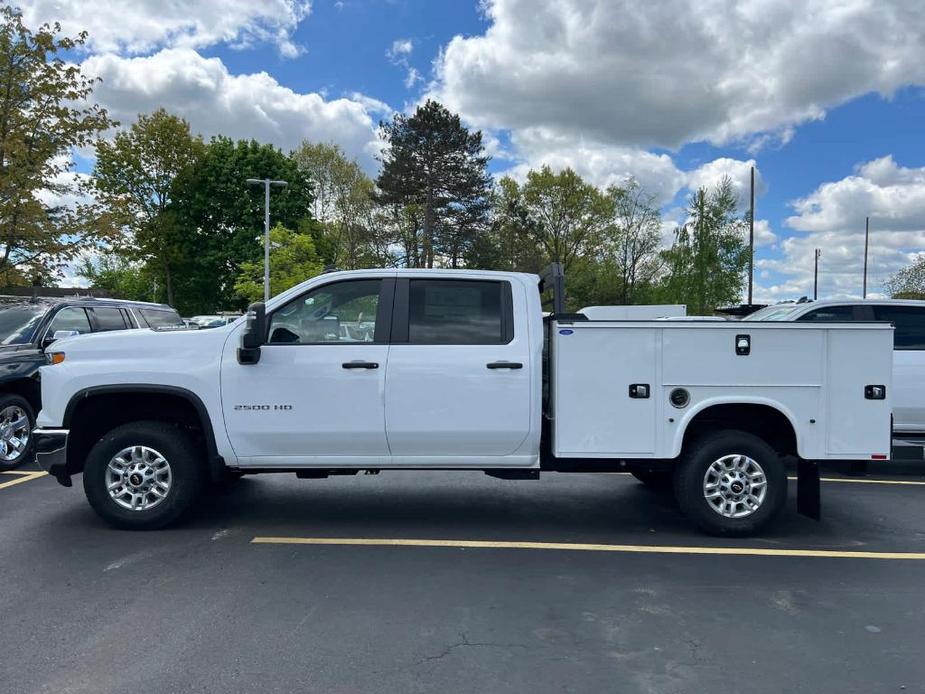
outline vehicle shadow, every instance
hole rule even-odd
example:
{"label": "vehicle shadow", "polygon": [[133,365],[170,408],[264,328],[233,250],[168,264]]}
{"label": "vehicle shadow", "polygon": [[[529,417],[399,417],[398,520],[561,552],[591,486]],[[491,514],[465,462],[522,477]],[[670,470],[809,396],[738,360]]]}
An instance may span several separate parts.
{"label": "vehicle shadow", "polygon": [[[202,528],[238,527],[258,535],[494,539],[605,543],[667,543],[674,538],[690,543],[692,538],[707,539],[681,514],[670,492],[655,492],[626,475],[551,475],[538,482],[492,480],[478,473],[388,472],[377,478],[353,477],[303,481],[287,474],[243,479],[234,486],[209,492],[186,524]],[[762,538],[775,543],[807,535],[807,531],[826,534],[825,529],[790,510]],[[750,540],[713,539],[725,544],[754,543]]]}

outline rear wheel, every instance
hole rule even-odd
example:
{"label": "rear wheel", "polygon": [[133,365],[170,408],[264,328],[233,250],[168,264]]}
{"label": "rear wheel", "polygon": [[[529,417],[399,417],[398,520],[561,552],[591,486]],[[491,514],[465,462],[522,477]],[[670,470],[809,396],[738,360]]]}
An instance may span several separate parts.
{"label": "rear wheel", "polygon": [[745,432],[729,430],[706,435],[689,445],[680,462],[674,482],[675,493],[682,511],[709,533],[728,536],[745,536],[754,534],[780,513],[787,498],[787,480],[785,467],[779,454],[760,438]]}
{"label": "rear wheel", "polygon": [[92,507],[109,524],[122,529],[148,530],[161,528],[177,520],[191,508],[202,487],[205,472],[199,453],[191,437],[177,426],[157,421],[143,421],[126,424],[109,432],[91,449],[86,462],[83,477],[85,493]]}
{"label": "rear wheel", "polygon": [[29,460],[32,446],[31,434],[34,427],[34,415],[30,405],[23,397],[13,394],[0,395],[0,470],[11,470],[15,469]]}

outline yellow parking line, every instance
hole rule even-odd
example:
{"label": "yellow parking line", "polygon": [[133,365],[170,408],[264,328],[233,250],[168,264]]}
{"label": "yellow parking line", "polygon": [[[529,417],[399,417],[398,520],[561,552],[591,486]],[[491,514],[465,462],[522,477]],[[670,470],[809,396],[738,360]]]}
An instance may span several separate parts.
{"label": "yellow parking line", "polygon": [[[925,486],[925,481],[909,480],[889,480],[877,479],[855,478],[833,478],[823,477],[820,481],[827,482],[841,483],[864,484],[896,485]],[[789,476],[788,479],[793,481],[797,480],[797,476]]]}
{"label": "yellow parking line", "polygon": [[43,471],[33,472],[24,472],[14,471],[12,472],[6,472],[1,474],[17,475],[17,478],[7,482],[0,483],[0,489],[3,489],[35,479],[45,476],[49,474]]}
{"label": "yellow parking line", "polygon": [[804,549],[780,549],[737,547],[708,547],[686,546],[597,544],[574,543],[465,540],[363,538],[264,537],[263,537],[254,537],[251,544],[372,546],[431,547],[491,549],[517,549],[659,554],[714,555],[869,559],[890,560],[925,560],[925,553],[820,550]]}

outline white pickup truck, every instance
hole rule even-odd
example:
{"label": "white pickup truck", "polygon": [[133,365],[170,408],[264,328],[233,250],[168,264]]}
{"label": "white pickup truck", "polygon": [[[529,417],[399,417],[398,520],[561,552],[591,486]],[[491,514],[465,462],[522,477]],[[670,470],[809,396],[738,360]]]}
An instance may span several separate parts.
{"label": "white pickup truck", "polygon": [[[42,371],[42,408],[35,436],[37,461],[66,487],[79,471],[91,506],[108,522],[124,529],[162,528],[189,510],[207,482],[261,472],[295,472],[300,479],[390,469],[480,470],[505,479],[536,479],[541,472],[631,472],[648,484],[672,486],[682,510],[707,532],[739,536],[756,532],[779,512],[787,499],[786,457],[798,462],[798,510],[818,518],[819,462],[883,460],[890,452],[892,327],[884,324],[597,321],[563,313],[564,279],[556,265],[541,277],[518,273],[456,270],[366,270],[323,274],[250,309],[247,318],[209,331],[126,331],[60,340]],[[544,320],[541,293],[552,290],[553,313]]]}

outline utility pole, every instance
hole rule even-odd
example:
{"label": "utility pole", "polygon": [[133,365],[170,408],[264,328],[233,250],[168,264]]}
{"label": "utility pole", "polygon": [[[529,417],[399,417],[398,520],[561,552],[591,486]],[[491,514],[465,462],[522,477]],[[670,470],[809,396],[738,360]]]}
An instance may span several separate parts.
{"label": "utility pole", "polygon": [[866,299],[867,287],[868,256],[869,238],[869,216],[865,218],[865,240],[864,251],[863,274],[863,287],[862,298]]}
{"label": "utility pole", "polygon": [[819,258],[821,254],[821,250],[817,247],[814,251],[814,300],[817,300],[818,296],[818,270]]}
{"label": "utility pole", "polygon": [[749,231],[749,267],[748,290],[748,305],[751,306],[753,297],[754,252],[754,231],[755,209],[755,169],[752,165],[750,172],[751,187],[750,188],[750,208]]}
{"label": "utility pole", "polygon": [[270,282],[269,278],[270,260],[270,215],[269,211],[270,201],[270,186],[287,187],[287,182],[282,180],[260,179],[249,178],[246,182],[250,185],[263,185],[265,193],[264,236],[264,302],[268,301],[270,297]]}

